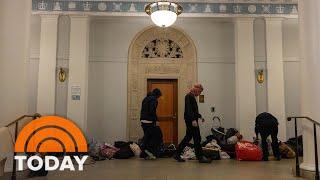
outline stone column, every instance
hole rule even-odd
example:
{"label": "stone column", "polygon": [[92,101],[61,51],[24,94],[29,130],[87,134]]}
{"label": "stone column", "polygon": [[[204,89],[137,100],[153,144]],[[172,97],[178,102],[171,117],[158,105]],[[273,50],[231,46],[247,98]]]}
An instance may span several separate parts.
{"label": "stone column", "polygon": [[71,25],[70,26],[70,47],[69,70],[69,84],[68,89],[67,112],[67,117],[72,120],[86,133],[87,121],[87,107],[88,85],[88,76],[89,54],[89,27],[90,21],[88,16],[72,15],[70,18]]}
{"label": "stone column", "polygon": [[38,83],[37,111],[39,113],[43,115],[55,115],[55,102],[56,66],[57,49],[58,27],[58,15],[41,15],[41,23],[40,46],[40,51]]}
{"label": "stone column", "polygon": [[[320,122],[320,72],[320,43],[319,45],[320,37],[320,0],[308,0],[306,1],[299,1],[299,13],[301,58],[301,108],[302,106],[301,112],[303,116],[308,116],[317,121]],[[311,171],[315,171],[313,133],[313,127],[312,123],[302,120],[303,140],[303,145],[304,151],[303,158],[303,162],[300,167],[305,170]],[[320,130],[317,133],[319,141],[320,138]],[[318,150],[320,149],[319,147],[320,143],[318,142]]]}
{"label": "stone column", "polygon": [[254,53],[254,43],[253,18],[237,18],[234,25],[235,41],[235,68],[236,90],[236,123],[237,127],[243,135],[244,139],[251,140],[254,136],[254,129],[256,113],[256,104],[255,81],[255,76]]}
{"label": "stone column", "polygon": [[268,106],[268,111],[272,114],[278,119],[279,125],[279,132],[278,136],[281,141],[286,141],[286,127],[285,106],[284,83],[283,55],[283,51],[282,28],[282,18],[265,18],[266,26],[266,47],[267,69],[267,88],[268,96],[267,94]]}

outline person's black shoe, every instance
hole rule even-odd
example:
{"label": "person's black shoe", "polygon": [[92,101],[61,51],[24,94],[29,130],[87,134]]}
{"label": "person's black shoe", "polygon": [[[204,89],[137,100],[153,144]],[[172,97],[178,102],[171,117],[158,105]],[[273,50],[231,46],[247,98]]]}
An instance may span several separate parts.
{"label": "person's black shoe", "polygon": [[206,156],[202,156],[198,159],[199,163],[211,163],[212,161],[212,160],[205,157]]}
{"label": "person's black shoe", "polygon": [[181,155],[175,155],[174,158],[177,162],[184,162],[186,161],[179,156]]}
{"label": "person's black shoe", "polygon": [[265,157],[261,160],[265,161],[269,161],[268,157]]}
{"label": "person's black shoe", "polygon": [[279,156],[275,158],[277,159],[275,160],[280,161],[281,159],[281,157]]}

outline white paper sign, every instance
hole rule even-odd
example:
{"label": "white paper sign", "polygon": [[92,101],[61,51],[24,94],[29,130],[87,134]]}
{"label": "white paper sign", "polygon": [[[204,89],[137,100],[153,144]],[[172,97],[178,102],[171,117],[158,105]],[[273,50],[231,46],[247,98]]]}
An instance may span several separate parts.
{"label": "white paper sign", "polygon": [[79,86],[72,86],[71,89],[71,96],[72,100],[80,100],[81,92],[81,87]]}

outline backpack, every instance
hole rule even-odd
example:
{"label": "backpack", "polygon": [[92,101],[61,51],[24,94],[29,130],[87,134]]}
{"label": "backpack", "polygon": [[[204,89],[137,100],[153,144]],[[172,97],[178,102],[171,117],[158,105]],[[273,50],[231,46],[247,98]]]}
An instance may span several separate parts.
{"label": "backpack", "polygon": [[231,137],[236,135],[239,131],[238,130],[234,128],[229,128],[231,129],[228,129],[226,133],[226,137],[225,138],[227,139]]}
{"label": "backpack", "polygon": [[135,156],[134,152],[131,150],[130,145],[132,143],[128,142],[118,141],[114,143],[115,147],[120,149],[115,153],[113,157],[116,159],[128,159]]}

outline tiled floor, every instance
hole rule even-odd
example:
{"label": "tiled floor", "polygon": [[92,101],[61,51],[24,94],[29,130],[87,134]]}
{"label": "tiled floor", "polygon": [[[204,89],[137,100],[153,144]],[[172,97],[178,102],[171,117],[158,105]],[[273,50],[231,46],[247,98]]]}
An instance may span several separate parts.
{"label": "tiled floor", "polygon": [[97,162],[94,164],[85,166],[83,172],[50,172],[47,177],[35,178],[32,180],[97,180],[101,179],[112,180],[178,180],[224,180],[292,180],[297,179],[291,173],[294,162],[293,160],[289,160],[262,162],[241,162],[233,160],[225,160],[215,161],[211,164],[200,164],[196,161],[189,161],[185,163],[178,163],[171,159],[160,159],[153,161],[147,161],[139,159],[130,159],[128,160],[109,160]]}

